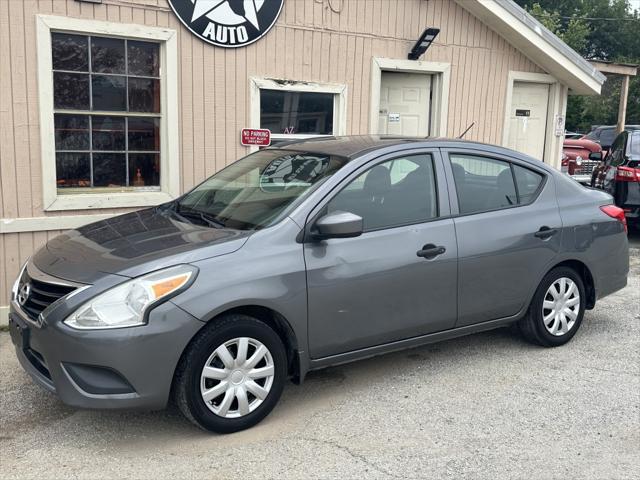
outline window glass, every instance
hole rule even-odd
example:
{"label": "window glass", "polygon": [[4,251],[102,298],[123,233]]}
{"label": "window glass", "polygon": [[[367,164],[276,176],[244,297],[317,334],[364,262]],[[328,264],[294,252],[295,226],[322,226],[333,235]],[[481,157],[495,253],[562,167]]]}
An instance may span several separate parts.
{"label": "window glass", "polygon": [[629,135],[628,149],[627,154],[632,157],[640,157],[640,132],[635,132]]}
{"label": "window glass", "polygon": [[160,92],[159,63],[160,43],[124,39],[51,32],[52,54],[57,186],[67,192],[72,188],[87,190],[93,188],[149,188],[157,190],[160,184]]}
{"label": "window glass", "polygon": [[525,204],[529,203],[533,200],[538,189],[543,179],[542,175],[529,169],[516,165],[512,165],[518,191],[519,201],[520,204]]}
{"label": "window glass", "polygon": [[330,93],[300,92],[260,89],[260,127],[268,129],[277,134],[323,134],[328,135],[333,134],[334,94]]}
{"label": "window glass", "polygon": [[610,150],[609,155],[608,163],[612,166],[618,166],[623,163],[624,155],[624,146],[626,139],[626,134],[624,133],[617,137]]}
{"label": "window glass", "polygon": [[79,71],[88,72],[88,37],[80,35],[76,35],[57,33],[52,33],[52,57],[54,70]]}
{"label": "window glass", "polygon": [[125,41],[121,39],[98,37],[91,37],[91,56],[92,72],[101,73],[125,74]]}
{"label": "window glass", "polygon": [[348,160],[342,157],[325,154],[270,149],[263,150],[239,160],[216,174],[187,194],[176,204],[173,210],[176,217],[212,226],[223,226],[236,229],[260,229],[268,225],[294,202],[304,196],[346,164]]}
{"label": "window glass", "polygon": [[149,42],[128,40],[127,43],[128,48],[127,52],[128,64],[128,71],[129,75],[148,76],[155,77],[159,76],[159,49],[157,44]]}
{"label": "window glass", "polygon": [[89,93],[90,89],[89,84],[90,77],[86,74],[79,74],[63,72],[54,72],[54,108],[59,109],[82,110],[88,110],[90,106],[90,100]]}
{"label": "window glass", "polygon": [[430,155],[422,154],[392,160],[376,165],[357,177],[330,201],[326,212],[347,211],[362,217],[365,231],[427,221],[437,217],[437,201],[433,163]]}
{"label": "window glass", "polygon": [[603,128],[599,138],[601,146],[604,148],[611,146],[614,141],[616,137],[616,128]]}
{"label": "window glass", "polygon": [[489,158],[463,154],[452,154],[450,156],[459,204],[460,213],[465,214],[501,208],[510,206],[518,203],[513,177],[509,163]]}

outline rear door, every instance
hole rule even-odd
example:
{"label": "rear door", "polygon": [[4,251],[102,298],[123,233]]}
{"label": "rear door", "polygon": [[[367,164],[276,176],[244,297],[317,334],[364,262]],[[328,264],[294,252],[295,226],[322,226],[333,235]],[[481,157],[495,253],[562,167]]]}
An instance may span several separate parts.
{"label": "rear door", "polygon": [[516,315],[525,307],[528,299],[536,287],[535,283],[558,253],[561,242],[561,222],[551,176],[514,159],[473,150],[445,150],[445,166],[450,169],[453,186],[451,199],[458,246],[458,319],[456,327]]}
{"label": "rear door", "polygon": [[[457,253],[453,221],[450,217],[448,199],[439,151],[435,149],[391,155],[363,166],[341,185],[335,194],[317,207],[310,215],[309,225],[326,213],[338,210],[360,215],[364,221],[364,234],[354,238],[337,238],[304,244],[308,292],[308,333],[311,358],[316,359],[442,330],[453,328],[456,318]],[[422,257],[417,254],[426,250]]]}

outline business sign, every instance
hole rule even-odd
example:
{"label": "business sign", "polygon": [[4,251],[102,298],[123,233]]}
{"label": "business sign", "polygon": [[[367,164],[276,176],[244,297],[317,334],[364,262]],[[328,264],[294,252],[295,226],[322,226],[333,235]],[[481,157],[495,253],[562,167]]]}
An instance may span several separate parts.
{"label": "business sign", "polygon": [[241,134],[241,144],[245,146],[269,146],[271,143],[271,134],[270,130],[266,129],[242,129]]}
{"label": "business sign", "polygon": [[275,23],[282,9],[284,0],[168,0],[171,7],[180,20],[194,35],[207,42],[217,46],[231,48],[243,47],[256,41],[266,34]]}

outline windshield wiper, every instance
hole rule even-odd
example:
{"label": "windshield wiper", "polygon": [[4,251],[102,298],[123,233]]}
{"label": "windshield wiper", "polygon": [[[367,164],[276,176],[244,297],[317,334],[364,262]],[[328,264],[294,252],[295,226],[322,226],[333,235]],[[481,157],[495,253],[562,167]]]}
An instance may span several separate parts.
{"label": "windshield wiper", "polygon": [[171,210],[176,216],[185,220],[192,218],[198,219],[202,221],[211,227],[216,228],[225,228],[225,224],[205,212],[193,209],[189,210],[179,210],[179,205],[176,205],[174,209]]}

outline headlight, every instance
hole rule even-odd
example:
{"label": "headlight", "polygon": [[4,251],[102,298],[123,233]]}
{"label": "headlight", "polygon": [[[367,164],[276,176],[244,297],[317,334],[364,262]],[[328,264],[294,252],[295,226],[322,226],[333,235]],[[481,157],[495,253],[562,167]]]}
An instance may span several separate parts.
{"label": "headlight", "polygon": [[20,269],[19,273],[12,287],[11,294],[11,299],[14,300],[16,299],[20,283],[20,279],[21,279],[23,275],[29,260],[29,257],[24,263]]}
{"label": "headlight", "polygon": [[156,303],[178,293],[188,287],[197,274],[197,268],[187,265],[180,265],[165,269],[128,281],[109,290],[99,295],[83,305],[63,322],[69,326],[78,329],[105,329],[138,326],[146,323],[145,313]]}

